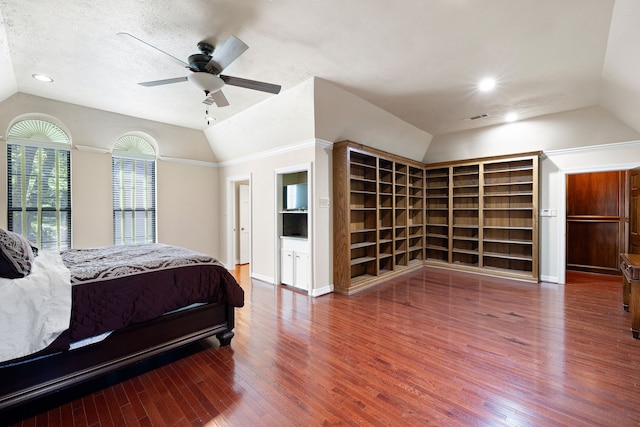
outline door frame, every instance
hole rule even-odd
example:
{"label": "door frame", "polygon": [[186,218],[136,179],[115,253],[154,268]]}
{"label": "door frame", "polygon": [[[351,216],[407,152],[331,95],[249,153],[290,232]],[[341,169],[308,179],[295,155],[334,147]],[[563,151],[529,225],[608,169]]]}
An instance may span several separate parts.
{"label": "door frame", "polygon": [[[227,206],[226,211],[226,234],[227,269],[235,269],[236,237],[234,229],[237,214],[236,209],[237,198],[235,188],[237,182],[243,182],[248,181],[249,191],[250,205],[252,205],[252,177],[249,173],[248,175],[242,175],[227,177],[226,182],[226,202]],[[250,268],[252,271],[252,248],[253,250],[252,237],[253,221],[252,208],[249,214],[249,221],[251,225],[249,233],[249,260]]]}
{"label": "door frame", "polygon": [[313,227],[313,174],[312,163],[305,163],[274,169],[274,206],[276,210],[274,217],[274,228],[275,232],[274,247],[274,284],[277,285],[281,283],[281,257],[280,253],[281,245],[282,225],[281,216],[278,207],[282,205],[283,198],[282,183],[282,175],[292,173],[303,172],[307,171],[308,196],[309,204],[307,213],[308,231],[308,235],[307,239],[309,259],[309,285],[308,290],[310,295],[313,287],[314,268],[313,257],[313,235],[315,231]]}
{"label": "door frame", "polygon": [[596,172],[605,172],[629,170],[637,166],[637,162],[633,164],[613,164],[597,167],[575,168],[565,169],[558,171],[558,195],[557,204],[558,208],[557,213],[557,240],[558,266],[558,284],[562,285],[566,284],[566,256],[567,252],[566,231],[566,199],[567,195],[566,190],[566,176],[572,174],[578,174]]}
{"label": "door frame", "polygon": [[[239,181],[236,186],[238,190],[238,200],[236,201],[238,208],[238,212],[234,215],[236,216],[235,220],[239,229],[234,234],[237,244],[236,251],[238,254],[237,264],[244,264],[249,263],[251,250],[250,237],[251,239],[251,189],[249,184],[244,181]],[[246,232],[248,239],[246,245],[247,254],[246,258],[243,258],[243,233],[243,224],[242,220],[243,216],[243,211],[246,211],[247,228]],[[243,208],[242,198],[243,188],[246,188],[247,192],[247,207]]]}

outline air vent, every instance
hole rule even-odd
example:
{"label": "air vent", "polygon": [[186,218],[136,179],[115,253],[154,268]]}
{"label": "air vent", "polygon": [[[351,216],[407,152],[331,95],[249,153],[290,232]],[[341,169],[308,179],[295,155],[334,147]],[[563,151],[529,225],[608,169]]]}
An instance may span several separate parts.
{"label": "air vent", "polygon": [[488,114],[481,114],[479,115],[473,116],[468,119],[470,120],[476,120],[488,117]]}

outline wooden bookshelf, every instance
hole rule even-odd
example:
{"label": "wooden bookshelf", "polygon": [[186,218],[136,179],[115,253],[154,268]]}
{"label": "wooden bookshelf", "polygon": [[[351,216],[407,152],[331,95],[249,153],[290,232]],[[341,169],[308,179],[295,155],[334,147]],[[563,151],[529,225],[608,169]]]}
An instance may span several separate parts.
{"label": "wooden bookshelf", "polygon": [[485,162],[483,170],[483,217],[483,267],[509,274],[520,274],[538,280],[538,233],[537,229],[538,217],[538,192],[537,188],[538,174],[538,156],[523,157]]}
{"label": "wooden bookshelf", "polygon": [[425,263],[462,269],[487,274],[503,276],[538,282],[539,278],[538,241],[538,184],[539,152],[509,156],[475,159],[465,161],[425,165],[427,217],[426,229],[427,253]]}
{"label": "wooden bookshelf", "polygon": [[407,234],[408,238],[407,245],[407,258],[409,266],[417,264],[422,265],[424,260],[425,233],[424,186],[424,167],[408,166],[408,180],[407,189],[408,193],[407,222]]}
{"label": "wooden bookshelf", "polygon": [[450,179],[448,167],[428,169],[425,172],[425,206],[425,225],[426,229],[425,234],[425,259],[432,262],[443,263],[449,263],[449,243],[450,239],[449,226],[449,212],[450,204],[449,185]]}
{"label": "wooden bookshelf", "polygon": [[350,294],[426,264],[534,281],[539,281],[538,252],[538,173],[539,152],[428,165],[349,141],[333,144],[334,235],[334,286],[337,292]]}
{"label": "wooden bookshelf", "polygon": [[456,264],[475,267],[479,267],[479,247],[480,235],[479,231],[480,217],[479,203],[480,191],[479,164],[452,166],[452,194],[451,207],[452,211],[451,238],[452,242],[451,251],[451,263]]}
{"label": "wooden bookshelf", "polygon": [[334,287],[337,292],[349,294],[366,288],[386,279],[422,266],[424,261],[425,223],[424,202],[424,168],[421,163],[366,147],[360,144],[344,141],[333,145],[334,166],[333,187],[334,195]]}

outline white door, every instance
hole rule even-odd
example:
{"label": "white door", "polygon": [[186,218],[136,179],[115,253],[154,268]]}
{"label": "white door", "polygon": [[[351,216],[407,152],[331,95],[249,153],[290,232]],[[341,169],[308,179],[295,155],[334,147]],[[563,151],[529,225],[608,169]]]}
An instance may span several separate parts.
{"label": "white door", "polygon": [[250,196],[249,185],[241,184],[239,187],[239,225],[240,229],[239,236],[239,260],[240,264],[245,264],[250,262]]}

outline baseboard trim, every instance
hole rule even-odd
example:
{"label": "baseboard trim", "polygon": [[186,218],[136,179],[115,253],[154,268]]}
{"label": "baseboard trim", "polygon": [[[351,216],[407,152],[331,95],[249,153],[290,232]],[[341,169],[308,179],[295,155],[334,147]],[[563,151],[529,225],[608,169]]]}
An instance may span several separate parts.
{"label": "baseboard trim", "polygon": [[263,275],[253,272],[251,272],[251,278],[253,278],[269,284],[275,285],[275,281],[274,281],[273,277],[271,277]]}
{"label": "baseboard trim", "polygon": [[321,288],[313,289],[310,290],[309,295],[313,297],[316,297],[328,294],[333,292],[334,288],[334,284],[330,284],[326,286]]}

